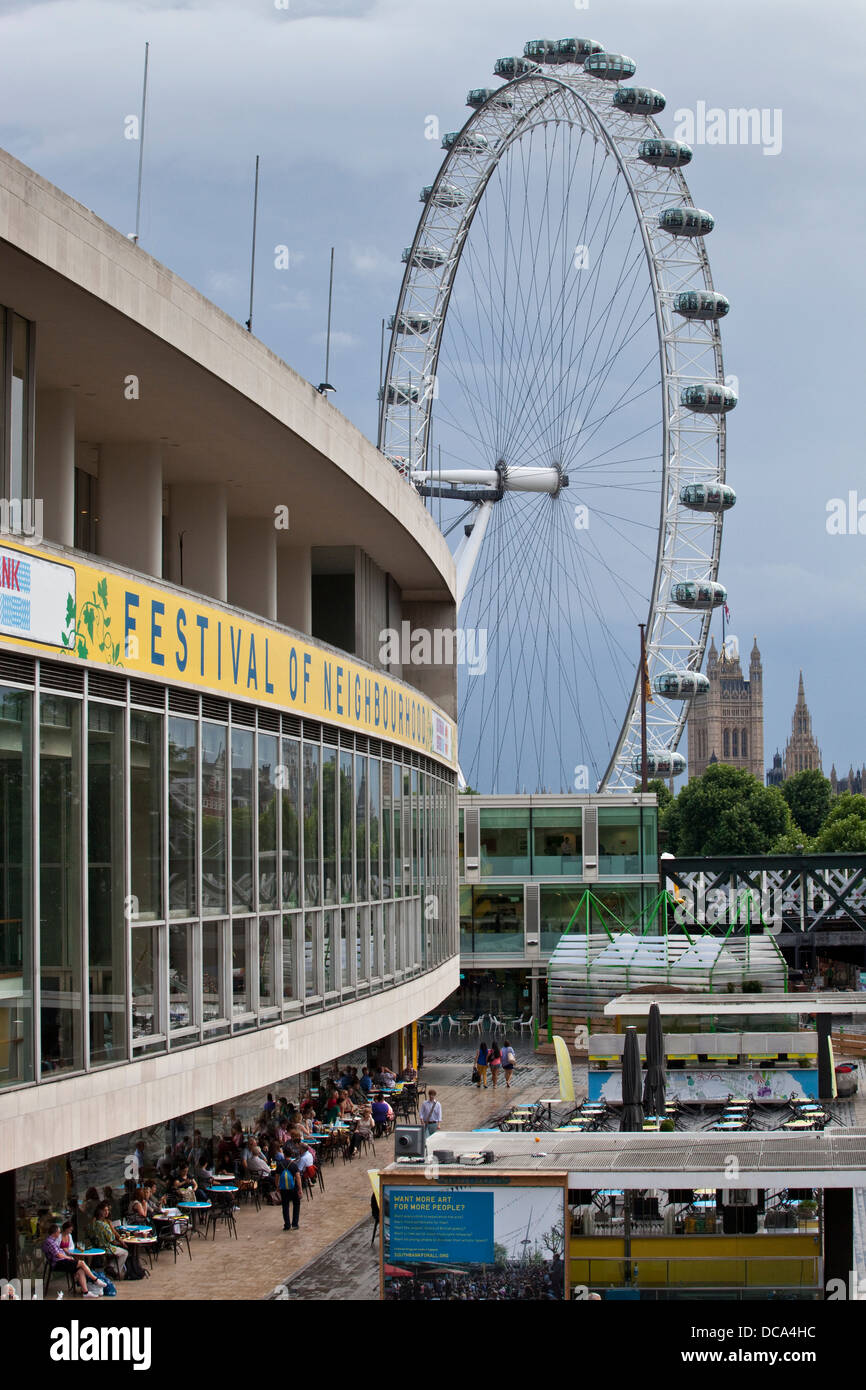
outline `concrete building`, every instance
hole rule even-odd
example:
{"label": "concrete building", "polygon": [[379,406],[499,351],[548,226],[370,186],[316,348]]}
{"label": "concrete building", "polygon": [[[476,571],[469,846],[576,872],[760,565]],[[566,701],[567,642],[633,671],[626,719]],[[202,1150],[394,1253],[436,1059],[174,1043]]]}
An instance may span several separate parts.
{"label": "concrete building", "polygon": [[451,992],[458,982],[456,884],[456,684],[454,667],[380,667],[378,634],[391,625],[455,627],[454,571],[447,545],[412,488],[334,407],[251,335],[129,240],[5,153],[0,152],[0,458],[6,534],[0,536],[0,1253],[10,1248],[15,1169],[208,1107],[380,1042],[396,1063],[413,1021]]}

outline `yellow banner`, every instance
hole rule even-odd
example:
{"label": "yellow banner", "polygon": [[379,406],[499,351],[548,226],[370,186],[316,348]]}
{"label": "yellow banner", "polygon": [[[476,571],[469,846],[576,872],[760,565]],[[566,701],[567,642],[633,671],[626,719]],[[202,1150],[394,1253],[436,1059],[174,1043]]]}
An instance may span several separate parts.
{"label": "yellow banner", "polygon": [[453,768],[456,764],[456,731],[454,725],[436,706],[403,683],[263,621],[254,621],[186,594],[107,569],[5,541],[0,548],[0,639],[53,655],[112,667],[133,676],[149,676],[226,696],[242,698],[379,737],[425,753]]}

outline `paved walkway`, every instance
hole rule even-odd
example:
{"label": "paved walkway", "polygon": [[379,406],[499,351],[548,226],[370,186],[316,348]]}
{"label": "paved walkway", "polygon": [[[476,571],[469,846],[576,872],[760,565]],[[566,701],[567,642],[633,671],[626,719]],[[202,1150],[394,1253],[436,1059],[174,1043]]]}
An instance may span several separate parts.
{"label": "paved walkway", "polygon": [[[378,1298],[377,1247],[367,1250],[371,1230],[370,1199],[373,1192],[367,1169],[384,1167],[393,1160],[393,1138],[376,1142],[376,1153],[323,1168],[325,1191],[302,1203],[299,1232],[283,1233],[281,1208],[263,1205],[259,1212],[245,1204],[237,1215],[238,1240],[231,1239],[224,1227],[218,1228],[215,1239],[191,1239],[192,1262],[183,1248],[174,1264],[170,1251],[161,1253],[148,1280],[118,1284],[118,1299],[152,1301],[259,1299],[268,1297],[277,1286],[288,1282],[290,1298]],[[458,1058],[451,1062],[428,1061],[423,1068],[423,1082],[437,1090],[443,1109],[443,1127],[465,1129],[482,1126],[513,1103],[548,1095],[556,1084],[555,1067],[531,1065],[518,1070],[509,1092],[503,1084],[479,1091],[470,1084],[471,1064]],[[335,1244],[348,1234],[348,1242],[334,1250]]]}

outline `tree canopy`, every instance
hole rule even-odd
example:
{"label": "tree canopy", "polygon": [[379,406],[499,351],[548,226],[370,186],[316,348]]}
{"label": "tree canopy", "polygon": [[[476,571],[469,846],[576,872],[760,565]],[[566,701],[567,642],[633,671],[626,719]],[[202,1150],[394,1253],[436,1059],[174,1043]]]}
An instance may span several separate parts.
{"label": "tree canopy", "polygon": [[678,856],[767,854],[781,837],[792,834],[795,829],[788,804],[778,789],[765,787],[752,773],[722,763],[711,765],[702,776],[692,779],[671,803],[662,815],[662,826],[667,831],[669,849]]}
{"label": "tree canopy", "polygon": [[790,809],[793,820],[808,838],[816,836],[830,812],[833,795],[830,781],[817,769],[810,769],[796,774],[783,782],[780,789]]}

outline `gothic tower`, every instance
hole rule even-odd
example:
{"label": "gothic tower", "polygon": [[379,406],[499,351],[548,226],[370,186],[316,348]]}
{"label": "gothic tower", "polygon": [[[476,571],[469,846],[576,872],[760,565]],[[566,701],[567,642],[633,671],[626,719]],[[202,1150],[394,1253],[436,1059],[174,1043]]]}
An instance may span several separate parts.
{"label": "gothic tower", "polygon": [[688,772],[690,777],[701,775],[713,760],[746,769],[763,781],[763,695],[762,664],[756,638],[750,655],[749,678],[744,679],[739,658],[719,654],[711,637],[707,660],[706,673],[710,683],[709,692],[692,699],[688,717]]}
{"label": "gothic tower", "polygon": [[[803,674],[800,670],[797,700],[792,720],[792,732],[786,746],[784,758],[784,776],[786,780],[800,771],[812,769],[822,770],[820,750],[812,733],[811,716],[805,699]],[[853,769],[851,775],[853,781]]]}

